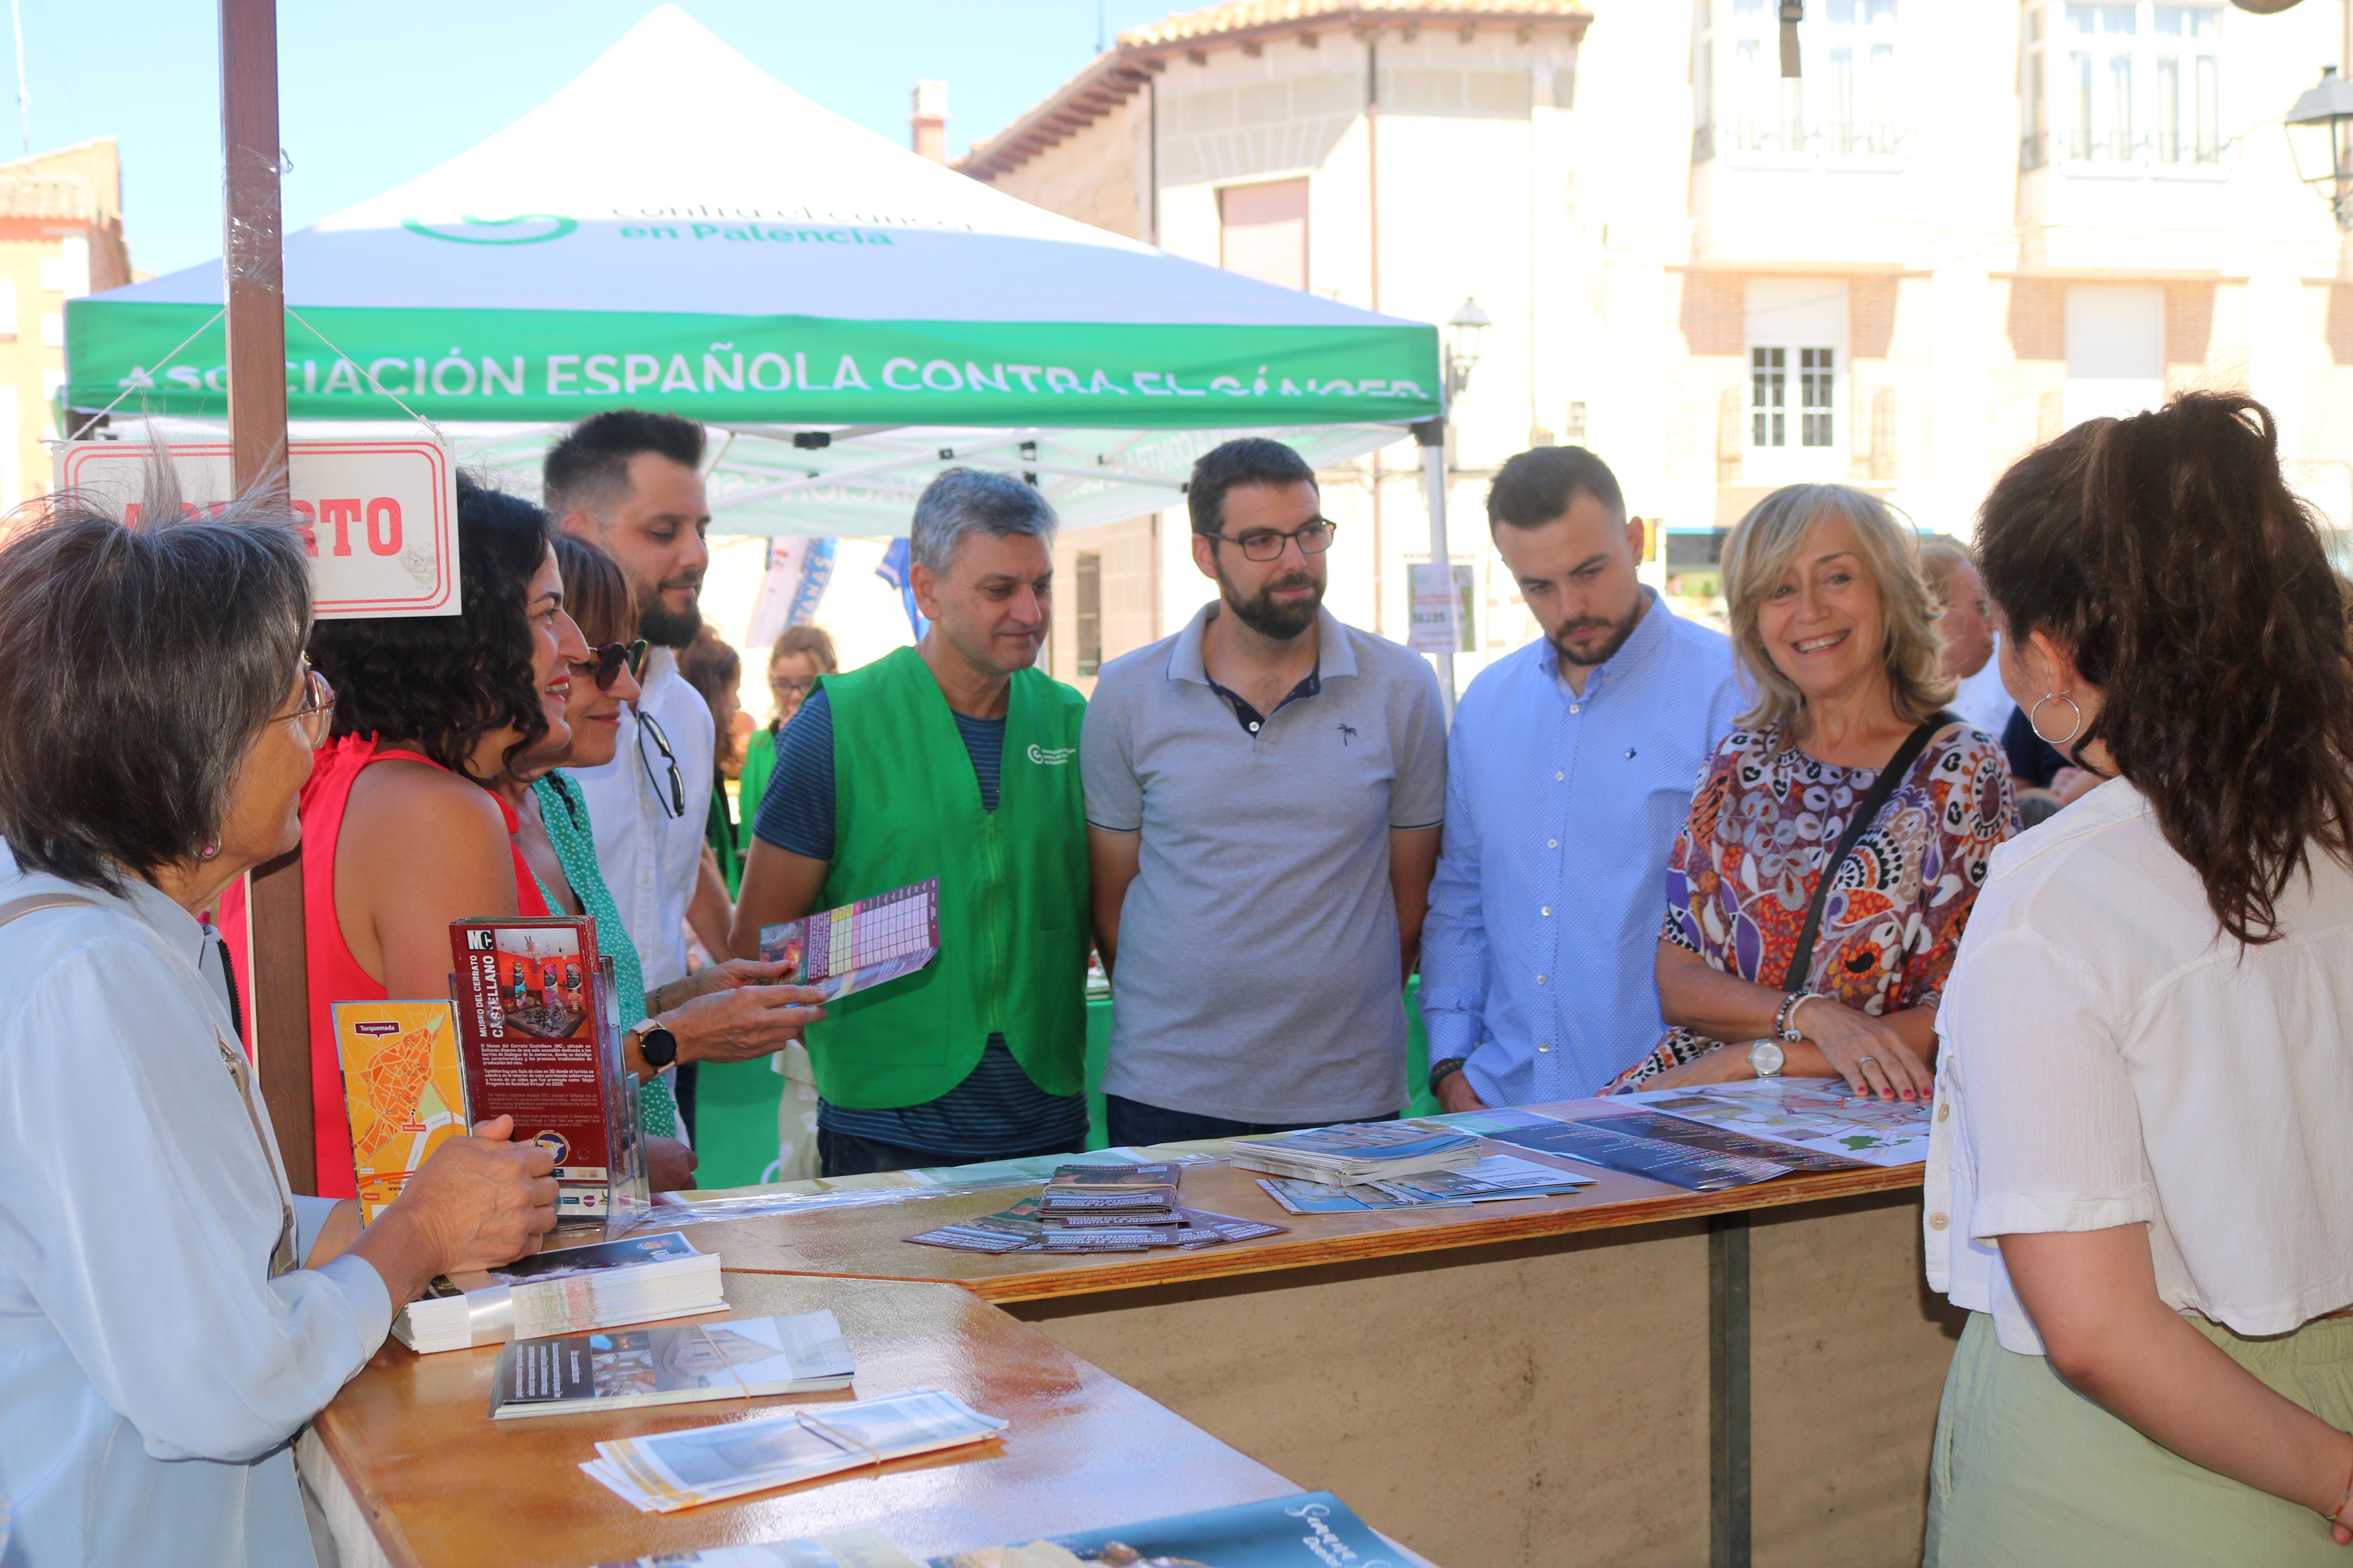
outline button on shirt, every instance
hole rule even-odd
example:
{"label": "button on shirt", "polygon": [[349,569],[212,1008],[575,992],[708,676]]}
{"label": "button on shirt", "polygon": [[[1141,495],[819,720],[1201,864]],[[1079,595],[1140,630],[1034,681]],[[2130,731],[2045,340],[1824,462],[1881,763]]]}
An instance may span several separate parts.
{"label": "button on shirt", "polygon": [[1421,942],[1421,999],[1431,1061],[1464,1057],[1470,1086],[1490,1105],[1525,1104],[1589,1095],[1648,1050],[1664,1028],[1653,974],[1666,862],[1708,758],[1743,705],[1726,637],[1676,616],[1646,588],[1647,610],[1621,649],[1588,673],[1583,693],[1569,690],[1550,641],[1531,643],[1481,673],[1461,697],[1450,739],[1445,836]]}
{"label": "button on shirt", "polygon": [[1389,876],[1389,831],[1437,826],[1444,808],[1444,727],[1434,671],[1419,655],[1319,614],[1316,673],[1267,715],[1243,712],[1210,681],[1202,655],[1211,604],[1181,633],[1105,665],[1087,710],[1081,751],[1088,820],[1094,827],[1140,833],[1139,867],[1121,912],[1106,1091],[1149,1105],[1252,1123],[1304,1123],[1389,1115],[1407,1100],[1398,930]]}
{"label": "button on shirt", "polygon": [[69,893],[91,903],[24,914],[0,935],[0,988],[12,1001],[0,1018],[0,1497],[8,1500],[8,1563],[279,1565],[313,1561],[289,1442],[385,1339],[394,1309],[380,1276],[356,1256],[270,1277],[288,1205],[294,1210],[293,1259],[307,1256],[334,1204],[287,1194],[258,1085],[247,1098],[223,1054],[238,1050],[216,944],[185,909],[135,880],[121,896],[19,872],[0,847],[0,904],[37,893]]}
{"label": "button on shirt", "polygon": [[[621,708],[617,756],[603,766],[570,770],[586,795],[600,868],[639,959],[644,983],[649,992],[687,974],[686,912],[697,888],[714,769],[715,731],[707,703],[678,672],[675,651],[657,647],[647,661],[638,702]],[[669,763],[638,716],[649,714],[669,742],[679,775],[684,810],[672,817]]]}
{"label": "button on shirt", "polygon": [[1938,1012],[1937,1085],[1924,1187],[1927,1281],[1961,1308],[1990,1313],[2004,1349],[2040,1355],[2043,1346],[2005,1270],[1996,1237],[2146,1225],[2159,1298],[2249,1337],[2277,1335],[2353,1303],[2353,1145],[2344,1128],[2353,1091],[2353,873],[2315,844],[2306,877],[2291,877],[2278,898],[2281,940],[2245,948],[2221,934],[2199,878],[2166,840],[2149,802],[2126,779],[2104,783],[2046,823],[1995,849]]}

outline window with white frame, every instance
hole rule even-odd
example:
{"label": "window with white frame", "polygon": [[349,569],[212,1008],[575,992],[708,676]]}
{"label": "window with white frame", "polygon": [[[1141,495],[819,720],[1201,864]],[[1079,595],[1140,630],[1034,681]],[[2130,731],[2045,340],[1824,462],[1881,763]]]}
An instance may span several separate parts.
{"label": "window with white frame", "polygon": [[1769,471],[1784,466],[1831,470],[1849,442],[1845,413],[1848,286],[1843,279],[1751,278],[1745,286],[1748,369],[1748,447],[1752,467],[1760,460]]}
{"label": "window with white frame", "polygon": [[1897,0],[1814,0],[1798,28],[1804,76],[1789,79],[1779,75],[1778,8],[1771,0],[1715,0],[1700,14],[1703,58],[1694,72],[1695,85],[1705,95],[1700,115],[1710,134],[1694,141],[1704,150],[1819,159],[1885,158],[1900,153],[1904,131],[1898,68]]}
{"label": "window with white frame", "polygon": [[2150,166],[2191,168],[2218,163],[2223,151],[2220,131],[2220,5],[2144,0],[2067,0],[2058,7],[2063,64],[2047,88],[2055,98],[2055,153],[2078,164],[2123,168]]}

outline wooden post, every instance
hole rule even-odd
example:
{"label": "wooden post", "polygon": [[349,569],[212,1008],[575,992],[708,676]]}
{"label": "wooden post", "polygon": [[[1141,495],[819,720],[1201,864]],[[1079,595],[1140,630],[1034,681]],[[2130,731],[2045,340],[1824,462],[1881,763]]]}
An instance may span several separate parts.
{"label": "wooden post", "polygon": [[[229,424],[235,488],[239,495],[285,497],[288,486],[284,311],[275,0],[218,0],[225,163],[224,254]],[[258,1075],[290,1186],[298,1193],[316,1192],[301,862],[299,849],[254,871],[248,881],[248,955],[253,1007],[247,1024]]]}

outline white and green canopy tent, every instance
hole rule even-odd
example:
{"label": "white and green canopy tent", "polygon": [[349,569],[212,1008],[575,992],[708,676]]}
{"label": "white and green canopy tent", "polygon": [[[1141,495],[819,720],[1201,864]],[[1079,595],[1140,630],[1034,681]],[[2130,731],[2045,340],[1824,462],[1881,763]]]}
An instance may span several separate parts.
{"label": "white and green canopy tent", "polygon": [[[913,496],[941,468],[962,462],[1029,474],[1071,525],[1107,521],[1175,505],[1193,458],[1239,429],[1275,434],[1323,466],[1398,441],[1404,425],[1441,412],[1437,331],[1195,263],[1035,207],[925,159],[809,102],[666,4],[561,91],[503,131],[419,178],[285,238],[289,406],[298,435],[319,421],[430,420],[470,458],[512,471],[533,471],[550,427],[608,407],[661,407],[730,433],[712,476],[716,531],[836,536],[903,532]],[[222,272],[215,262],[69,303],[68,407],[147,416],[169,431],[227,416]]]}

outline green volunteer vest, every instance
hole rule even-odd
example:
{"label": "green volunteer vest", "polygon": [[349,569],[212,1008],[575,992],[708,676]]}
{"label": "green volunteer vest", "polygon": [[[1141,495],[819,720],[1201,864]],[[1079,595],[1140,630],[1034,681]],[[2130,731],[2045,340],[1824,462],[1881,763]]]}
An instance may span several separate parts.
{"label": "green volunteer vest", "polygon": [[940,953],[923,972],[828,1004],[828,1016],[805,1036],[819,1091],[827,1101],[859,1110],[922,1104],[947,1094],[977,1066],[989,1034],[999,1032],[1033,1081],[1049,1094],[1076,1094],[1083,1088],[1084,984],[1088,942],[1088,874],[1078,753],[1083,698],[1036,669],[1011,678],[997,810],[983,810],[975,770],[943,692],[918,652],[909,647],[851,673],[821,677],[832,713],[837,837],[820,906],[829,908],[935,877],[940,879]]}

